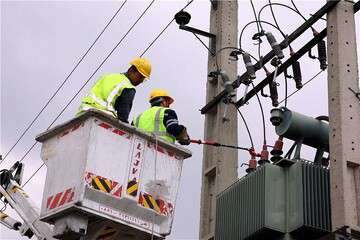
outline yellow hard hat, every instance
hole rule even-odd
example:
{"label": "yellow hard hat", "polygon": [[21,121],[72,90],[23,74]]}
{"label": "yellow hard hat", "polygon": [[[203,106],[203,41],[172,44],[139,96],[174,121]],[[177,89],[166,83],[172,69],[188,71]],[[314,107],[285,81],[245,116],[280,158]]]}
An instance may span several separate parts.
{"label": "yellow hard hat", "polygon": [[155,89],[151,91],[149,98],[149,102],[152,102],[153,99],[160,97],[162,97],[170,99],[170,104],[174,102],[174,100],[166,90],[160,89]]}
{"label": "yellow hard hat", "polygon": [[136,57],[138,58],[134,58],[130,63],[130,65],[136,67],[136,68],[140,74],[144,76],[144,77],[149,79],[150,78],[151,70],[151,64],[149,60],[145,58],[144,58]]}

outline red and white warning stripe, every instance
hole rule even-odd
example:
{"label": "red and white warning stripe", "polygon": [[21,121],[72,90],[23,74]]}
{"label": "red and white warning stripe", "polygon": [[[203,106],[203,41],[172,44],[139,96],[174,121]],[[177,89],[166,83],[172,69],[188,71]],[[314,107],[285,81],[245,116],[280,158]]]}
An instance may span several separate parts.
{"label": "red and white warning stripe", "polygon": [[73,199],[75,192],[75,187],[73,187],[48,197],[47,202],[46,209],[51,210],[58,207],[62,206],[73,201]]}
{"label": "red and white warning stripe", "polygon": [[97,175],[94,174],[90,172],[85,172],[85,176],[84,179],[86,183],[90,188],[92,180],[92,179],[96,177]]}
{"label": "red and white warning stripe", "polygon": [[62,132],[61,134],[57,135],[57,137],[58,139],[63,137],[71,132],[73,132],[80,128],[80,127],[84,127],[84,122],[80,123],[78,123],[72,126],[72,128],[70,128]]}
{"label": "red and white warning stripe", "polygon": [[94,120],[97,125],[119,136],[126,137],[124,138],[130,139],[132,136],[133,135],[123,130],[116,128],[109,124],[96,119]]}
{"label": "red and white warning stripe", "polygon": [[113,181],[113,187],[110,193],[111,194],[117,197],[120,197],[121,196],[122,186],[118,183]]}

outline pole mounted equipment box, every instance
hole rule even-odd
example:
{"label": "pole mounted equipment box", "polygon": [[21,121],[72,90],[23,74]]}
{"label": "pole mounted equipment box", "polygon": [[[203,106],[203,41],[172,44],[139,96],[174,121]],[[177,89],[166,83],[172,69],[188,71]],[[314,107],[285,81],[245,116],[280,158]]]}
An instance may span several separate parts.
{"label": "pole mounted equipment box", "polygon": [[54,235],[61,238],[70,232],[76,235],[86,235],[87,231],[91,231],[88,226],[96,227],[96,223],[107,221],[118,226],[121,231],[145,238],[152,234],[160,238],[170,234],[173,220],[179,183],[184,159],[191,157],[191,152],[179,146],[161,140],[95,110],[91,110],[82,115],[37,136],[36,140],[42,142],[41,157],[47,167],[47,173],[41,209],[41,220],[54,225]]}

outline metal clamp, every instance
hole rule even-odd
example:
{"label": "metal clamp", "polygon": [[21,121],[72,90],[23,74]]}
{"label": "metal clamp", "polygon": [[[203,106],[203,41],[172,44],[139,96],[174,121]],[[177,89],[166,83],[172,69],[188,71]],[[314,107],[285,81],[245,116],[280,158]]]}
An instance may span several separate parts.
{"label": "metal clamp", "polygon": [[208,76],[209,80],[208,81],[212,84],[216,84],[218,80],[219,72],[220,71],[213,71],[209,72]]}
{"label": "metal clamp", "polygon": [[[193,33],[196,38],[201,42],[204,47],[208,49],[209,52],[213,55],[215,55],[216,51],[215,52],[216,46],[216,35],[209,32],[204,31],[199,29],[183,25],[181,25],[180,24],[179,29],[187,31]],[[210,39],[210,48],[208,48],[204,42],[197,36],[200,35],[206,37]]]}

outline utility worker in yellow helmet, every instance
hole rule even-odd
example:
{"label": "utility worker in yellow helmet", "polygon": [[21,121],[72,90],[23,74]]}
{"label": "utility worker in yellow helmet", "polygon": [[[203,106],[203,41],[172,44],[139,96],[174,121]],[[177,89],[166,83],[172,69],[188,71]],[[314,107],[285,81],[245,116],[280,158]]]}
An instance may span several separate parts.
{"label": "utility worker in yellow helmet", "polygon": [[160,89],[154,89],[150,94],[149,101],[151,105],[151,108],[147,110],[134,119],[132,124],[138,128],[147,132],[153,133],[163,140],[173,143],[177,140],[180,144],[185,145],[190,145],[190,139],[186,129],[183,125],[179,125],[177,115],[175,111],[169,108],[174,101],[167,91]]}
{"label": "utility worker in yellow helmet", "polygon": [[105,75],[100,78],[91,89],[89,94],[82,99],[77,115],[78,115],[90,109],[96,109],[104,112],[124,122],[128,122],[129,114],[131,110],[136,91],[135,87],[143,82],[145,78],[149,79],[151,72],[151,64],[146,58],[135,58],[130,63],[129,69],[124,73],[118,73]]}

